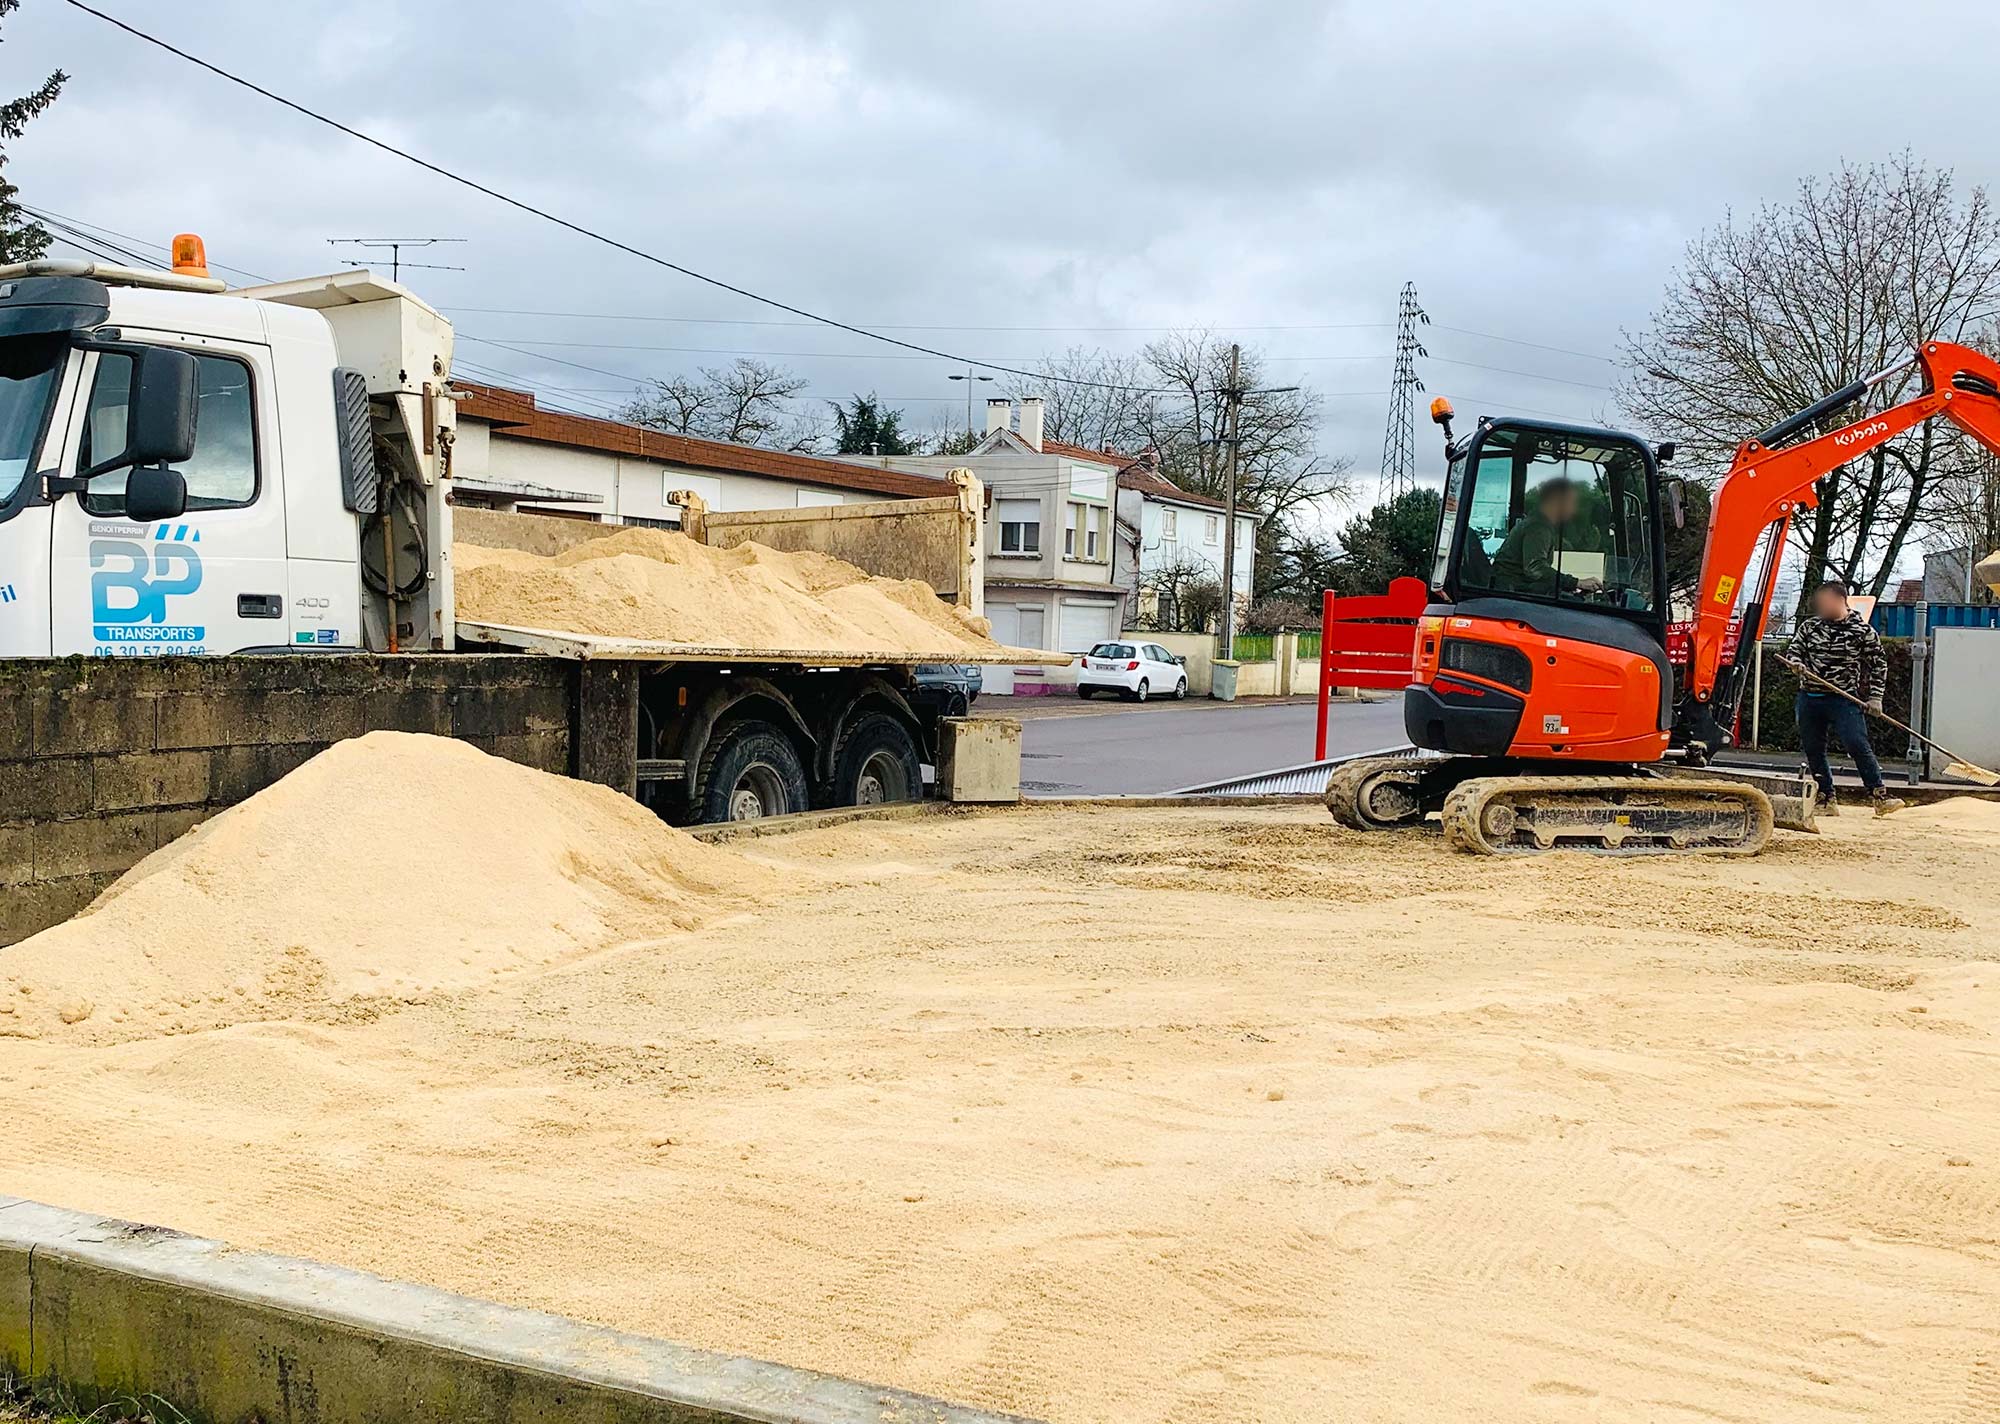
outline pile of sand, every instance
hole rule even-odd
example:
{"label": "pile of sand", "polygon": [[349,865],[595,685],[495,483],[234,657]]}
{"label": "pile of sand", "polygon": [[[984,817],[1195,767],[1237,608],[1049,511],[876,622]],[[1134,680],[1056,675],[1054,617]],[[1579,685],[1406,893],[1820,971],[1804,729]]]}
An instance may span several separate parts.
{"label": "pile of sand", "polygon": [[633,527],[550,556],[460,543],[454,545],[456,598],[462,618],[519,627],[766,652],[803,650],[924,657],[942,661],[1001,652],[984,620],[944,603],[921,581],[878,578],[832,556],[810,552],[781,552],[752,542],[724,550],[700,544],[672,531]]}
{"label": "pile of sand", "polygon": [[[1316,1424],[1320,1421],[2000,1421],[2000,967],[1991,938],[1997,809],[1969,801],[1875,818],[1848,814],[1753,859],[1466,858],[1428,834],[1351,834],[1315,806],[1052,807],[828,825],[742,842],[784,891],[663,946],[633,942],[407,1003],[375,997],[337,1021],[276,1021],[104,1047],[0,1040],[0,1090],[10,1130],[0,1190],[1067,1424]],[[340,798],[322,817],[294,804],[295,846],[235,833],[238,857],[187,853],[168,882],[205,868],[273,900],[199,932],[206,899],[159,903],[179,963],[292,918],[338,974],[370,963],[448,973],[459,954],[562,953],[551,920],[567,915],[579,942],[646,900],[595,882],[647,854],[671,916],[712,901],[689,877],[730,863],[628,818],[599,794],[515,772],[448,812],[422,805],[461,786],[424,756],[421,786],[323,776],[302,789]],[[147,925],[138,883],[82,923],[46,983],[90,986],[92,953],[124,966]],[[367,921],[372,956],[343,948],[321,920],[330,902]],[[296,886],[354,862],[358,882],[336,896]]]}
{"label": "pile of sand", "polygon": [[461,741],[379,731],[335,745],[282,780],[141,861],[77,918],[0,951],[0,1035],[106,1042],[328,1010],[364,997],[412,998],[471,985],[516,968],[545,965],[612,942],[662,936],[692,927],[757,890],[763,875],[731,852],[703,845],[609,788],[568,780],[494,758]]}

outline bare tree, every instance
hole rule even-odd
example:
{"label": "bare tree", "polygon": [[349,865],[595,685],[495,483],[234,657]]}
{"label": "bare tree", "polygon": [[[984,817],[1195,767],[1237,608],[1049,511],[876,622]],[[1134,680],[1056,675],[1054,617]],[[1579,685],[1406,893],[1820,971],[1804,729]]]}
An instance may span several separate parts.
{"label": "bare tree", "polygon": [[1222,588],[1213,566],[1197,556],[1185,552],[1141,576],[1139,591],[1139,624],[1160,631],[1200,633],[1211,631],[1211,624],[1219,618],[1222,604]]}
{"label": "bare tree", "polygon": [[748,358],[738,358],[727,368],[701,368],[695,377],[680,375],[652,382],[652,390],[639,394],[617,414],[622,420],[674,433],[741,444],[797,449],[799,419],[788,410],[788,403],[808,385],[805,379],[783,368]]}
{"label": "bare tree", "polygon": [[[2000,218],[1982,187],[1960,196],[1950,169],[1933,170],[1907,153],[1885,163],[1843,167],[1826,178],[1807,178],[1785,204],[1768,204],[1740,223],[1733,215],[1692,242],[1646,330],[1626,334],[1619,402],[1633,422],[1680,443],[1684,466],[1712,483],[1724,473],[1739,443],[1859,377],[1884,369],[1926,339],[1960,340],[2000,312]],[[1911,534],[1937,499],[1936,482],[1954,437],[1925,426],[1821,478],[1816,511],[1794,524],[1794,540],[1805,556],[1803,590],[1830,573],[1881,595]],[[1911,394],[1914,371],[1886,382],[1880,398],[1893,402]]]}
{"label": "bare tree", "polygon": [[[1013,395],[1041,395],[1045,400],[1045,433],[1058,440],[1127,455],[1156,452],[1161,473],[1184,490],[1220,498],[1225,493],[1227,453],[1224,443],[1230,341],[1207,330],[1171,332],[1132,357],[1076,347],[1041,363],[1050,374],[1066,378],[1066,382],[1016,381],[1003,388]],[[1318,446],[1321,397],[1310,388],[1250,395],[1240,415],[1239,504],[1264,515],[1257,541],[1258,596],[1268,592],[1267,578],[1276,574],[1279,547],[1292,537],[1308,507],[1323,502],[1343,505],[1351,501],[1350,459],[1325,455]],[[1242,382],[1253,391],[1266,383],[1259,353],[1245,348],[1242,361]]]}
{"label": "bare tree", "polygon": [[1044,436],[1090,449],[1138,453],[1132,442],[1143,424],[1138,417],[1147,400],[1144,392],[1159,383],[1142,356],[1114,354],[1101,349],[1072,346],[1063,352],[1043,358],[1037,365],[1055,379],[1005,378],[999,391],[1014,401],[1037,396],[1044,400]]}

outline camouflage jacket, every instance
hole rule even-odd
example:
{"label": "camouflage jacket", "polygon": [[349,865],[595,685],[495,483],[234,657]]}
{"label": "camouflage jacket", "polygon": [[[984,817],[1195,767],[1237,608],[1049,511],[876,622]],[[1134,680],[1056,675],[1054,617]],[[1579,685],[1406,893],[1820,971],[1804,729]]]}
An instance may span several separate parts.
{"label": "camouflage jacket", "polygon": [[[1888,677],[1887,659],[1877,632],[1852,609],[1843,620],[1833,621],[1810,616],[1802,622],[1785,655],[1836,686],[1864,700],[1885,694]],[[1825,691],[1803,678],[1801,690],[1806,692]]]}

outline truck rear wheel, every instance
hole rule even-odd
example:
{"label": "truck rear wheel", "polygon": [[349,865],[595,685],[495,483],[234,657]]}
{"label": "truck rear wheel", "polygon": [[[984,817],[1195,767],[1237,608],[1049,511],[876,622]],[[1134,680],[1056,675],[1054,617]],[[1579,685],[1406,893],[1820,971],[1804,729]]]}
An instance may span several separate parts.
{"label": "truck rear wheel", "polygon": [[703,758],[702,777],[703,792],[702,821],[711,823],[754,820],[809,810],[810,798],[806,773],[791,742],[767,722],[745,719],[724,731]]}
{"label": "truck rear wheel", "polygon": [[836,758],[834,794],[835,805],[872,805],[919,800],[922,795],[921,761],[914,739],[900,720],[886,713],[870,712],[857,720],[844,737]]}

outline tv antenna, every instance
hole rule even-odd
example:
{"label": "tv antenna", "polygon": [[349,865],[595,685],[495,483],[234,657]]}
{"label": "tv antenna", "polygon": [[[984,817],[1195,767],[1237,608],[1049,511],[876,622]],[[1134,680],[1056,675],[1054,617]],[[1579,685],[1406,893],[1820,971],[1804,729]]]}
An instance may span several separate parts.
{"label": "tv antenna", "polygon": [[[468,239],[452,237],[395,238],[391,237],[328,239],[329,245],[349,245],[378,250],[387,249],[391,255],[392,281],[398,280],[401,265],[432,270],[464,271],[463,267],[419,262],[401,263],[400,252],[403,247],[426,248],[441,244],[464,244]],[[344,259],[348,265],[363,267],[371,265],[366,260]]]}

